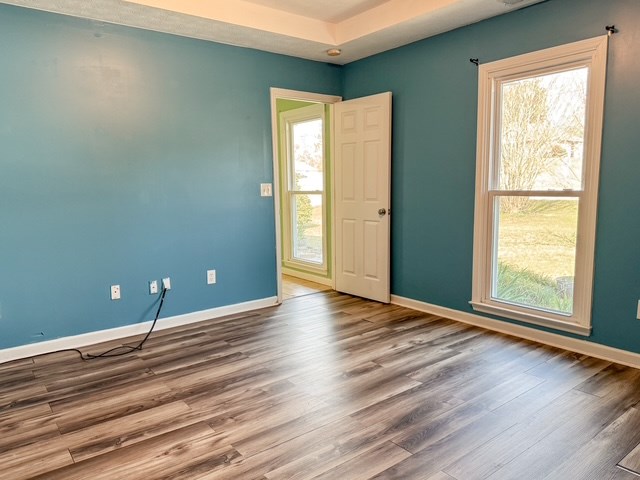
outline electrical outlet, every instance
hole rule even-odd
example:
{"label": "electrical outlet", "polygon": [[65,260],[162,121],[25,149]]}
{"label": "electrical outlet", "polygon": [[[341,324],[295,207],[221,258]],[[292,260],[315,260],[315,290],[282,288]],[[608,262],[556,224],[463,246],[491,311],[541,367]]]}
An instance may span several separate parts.
{"label": "electrical outlet", "polygon": [[207,284],[211,285],[212,284],[216,284],[216,270],[208,270],[207,273]]}
{"label": "electrical outlet", "polygon": [[272,195],[272,184],[270,183],[262,183],[260,186],[261,196],[264,197],[271,197]]}
{"label": "electrical outlet", "polygon": [[152,295],[157,294],[158,292],[158,284],[157,280],[154,280],[149,282],[149,294]]}
{"label": "electrical outlet", "polygon": [[637,319],[639,319],[640,321],[640,299],[638,302],[637,315]]}
{"label": "electrical outlet", "polygon": [[169,290],[171,289],[171,282],[170,277],[167,277],[162,279],[162,284],[164,289]]}
{"label": "electrical outlet", "polygon": [[119,300],[121,297],[121,292],[120,285],[112,285],[111,288],[111,300]]}

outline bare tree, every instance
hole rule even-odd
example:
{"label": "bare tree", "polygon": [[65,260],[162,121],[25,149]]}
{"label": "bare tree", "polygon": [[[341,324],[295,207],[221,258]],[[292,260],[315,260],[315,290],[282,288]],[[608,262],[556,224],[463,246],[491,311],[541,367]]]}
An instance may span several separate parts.
{"label": "bare tree", "polygon": [[[551,183],[554,187],[569,188],[565,185],[575,184],[581,177],[581,172],[576,172],[567,148],[573,139],[582,139],[584,128],[584,81],[572,76],[560,78],[556,75],[551,77],[540,77],[516,81],[504,85],[502,91],[500,158],[500,190],[520,190],[543,189],[545,182]],[[528,197],[504,197],[501,201],[502,211],[517,212],[527,209],[529,202]]]}

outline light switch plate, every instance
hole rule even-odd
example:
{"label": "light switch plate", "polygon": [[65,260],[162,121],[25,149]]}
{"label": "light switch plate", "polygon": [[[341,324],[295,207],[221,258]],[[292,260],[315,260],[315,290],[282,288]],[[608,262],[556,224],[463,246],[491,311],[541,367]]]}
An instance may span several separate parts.
{"label": "light switch plate", "polygon": [[111,288],[111,300],[119,300],[121,297],[121,292],[120,285],[112,285]]}

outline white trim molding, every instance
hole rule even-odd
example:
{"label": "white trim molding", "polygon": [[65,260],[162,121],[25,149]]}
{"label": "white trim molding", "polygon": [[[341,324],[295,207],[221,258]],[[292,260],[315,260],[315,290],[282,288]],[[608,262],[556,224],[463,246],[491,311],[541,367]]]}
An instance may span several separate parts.
{"label": "white trim molding", "polygon": [[[0,350],[0,364],[11,361],[49,353],[57,350],[78,348],[90,345],[147,333],[153,321],[145,322],[72,336]],[[234,314],[242,313],[277,305],[277,296],[230,305],[159,319],[154,330],[158,331],[208,320]]]}
{"label": "white trim molding", "polygon": [[397,305],[419,311],[509,335],[590,356],[631,367],[640,369],[640,354],[580,339],[573,338],[524,326],[493,319],[474,314],[432,304],[396,295],[391,295],[391,303]]}

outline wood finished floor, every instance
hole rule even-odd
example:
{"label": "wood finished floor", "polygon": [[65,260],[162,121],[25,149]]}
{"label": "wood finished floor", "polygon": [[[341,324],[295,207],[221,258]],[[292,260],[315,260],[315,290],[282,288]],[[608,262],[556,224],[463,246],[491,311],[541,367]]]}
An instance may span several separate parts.
{"label": "wood finished floor", "polygon": [[313,282],[287,275],[282,275],[283,293],[283,300],[288,300],[295,297],[331,290],[330,287]]}
{"label": "wood finished floor", "polygon": [[[154,333],[143,351],[121,358],[83,362],[70,352],[0,365],[0,478],[86,479],[389,479],[460,480],[480,479],[637,480],[629,470],[640,470],[640,371],[584,356],[490,332],[396,306],[379,304],[330,291],[291,299],[281,306]],[[116,344],[111,342],[85,350],[96,353]]]}

